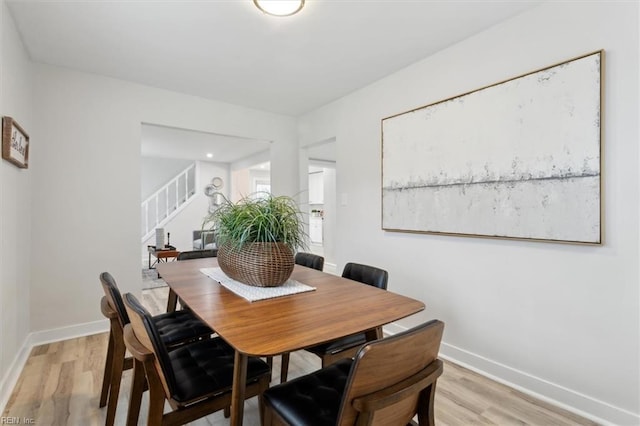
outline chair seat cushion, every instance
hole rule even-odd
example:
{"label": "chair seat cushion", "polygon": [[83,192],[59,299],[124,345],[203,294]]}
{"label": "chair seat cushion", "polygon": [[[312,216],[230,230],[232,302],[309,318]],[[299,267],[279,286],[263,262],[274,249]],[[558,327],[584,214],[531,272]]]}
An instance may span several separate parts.
{"label": "chair seat cushion", "polygon": [[342,397],[353,360],[348,359],[337,362],[327,367],[312,373],[273,387],[264,392],[264,399],[288,424],[312,426],[335,425],[337,420]]}
{"label": "chair seat cushion", "polygon": [[[176,401],[185,403],[204,396],[225,391],[230,391],[232,386],[234,365],[234,349],[220,338],[213,338],[182,346],[168,353],[176,382],[176,388],[172,396]],[[247,371],[247,383],[253,382],[263,375],[270,374],[270,368],[264,361],[254,357],[249,357]]]}
{"label": "chair seat cushion", "polygon": [[366,343],[366,337],[364,333],[358,333],[338,339],[308,348],[307,350],[317,355],[330,354],[354,347],[362,345]]}
{"label": "chair seat cushion", "polygon": [[214,332],[205,323],[200,320],[191,312],[183,310],[162,314],[152,317],[152,319],[164,344],[170,346],[183,342],[191,340],[195,340],[201,337],[210,336]]}
{"label": "chair seat cushion", "polygon": [[192,245],[194,250],[199,250],[203,249],[208,250],[216,249],[217,247],[216,243],[211,242],[207,243],[206,243],[204,247],[202,245],[202,239],[198,239],[194,240]]}

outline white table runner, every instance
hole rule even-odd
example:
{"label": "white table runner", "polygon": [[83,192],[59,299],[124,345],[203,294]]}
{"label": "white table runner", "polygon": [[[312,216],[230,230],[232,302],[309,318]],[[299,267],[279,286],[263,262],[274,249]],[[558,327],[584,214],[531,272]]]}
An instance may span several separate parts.
{"label": "white table runner", "polygon": [[280,297],[294,294],[316,290],[317,289],[292,279],[287,280],[283,285],[275,287],[260,287],[248,285],[234,280],[230,278],[218,267],[213,267],[209,268],[201,268],[200,271],[236,294],[251,302],[267,299]]}

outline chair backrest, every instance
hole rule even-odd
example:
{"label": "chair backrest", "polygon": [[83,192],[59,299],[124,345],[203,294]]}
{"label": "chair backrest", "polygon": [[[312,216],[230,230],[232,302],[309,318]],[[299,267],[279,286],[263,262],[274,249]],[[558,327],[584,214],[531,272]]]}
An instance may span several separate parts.
{"label": "chair backrest", "polygon": [[111,274],[107,272],[102,272],[99,277],[108,303],[117,313],[119,322],[122,327],[123,327],[130,322],[122,297],[115,280]]}
{"label": "chair backrest", "polygon": [[302,252],[298,252],[295,257],[295,263],[299,265],[305,266],[311,268],[321,271],[323,270],[324,262],[324,257],[310,253]]}
{"label": "chair backrest", "polygon": [[194,246],[198,240],[199,250],[200,249],[205,249],[207,244],[212,244],[216,242],[216,236],[215,231],[211,230],[193,230],[193,236]]}
{"label": "chair backrest", "polygon": [[355,263],[347,263],[343,270],[342,277],[356,281],[382,289],[387,290],[388,275],[387,271],[379,268],[367,265]]}
{"label": "chair backrest", "polygon": [[440,376],[443,364],[437,358],[445,324],[438,320],[433,320],[414,328],[387,338],[365,344],[357,353],[348,378],[340,408],[338,425],[355,425],[359,412],[354,408],[353,401],[360,397],[368,396],[384,389],[386,393],[396,392],[398,401],[391,397],[392,404],[373,413],[373,422],[364,424],[387,425],[407,425],[413,416],[423,407],[425,401],[420,398],[422,389],[411,389],[411,392],[401,393],[403,384],[411,385],[413,377],[423,375],[435,366],[439,367],[435,375]]}
{"label": "chair backrest", "polygon": [[137,339],[150,351],[154,353],[157,365],[162,373],[160,378],[168,395],[174,395],[177,388],[175,374],[169,357],[167,348],[163,342],[156,326],[152,319],[152,315],[146,310],[134,295],[127,292],[124,296],[124,304],[131,320],[131,325]]}
{"label": "chair backrest", "polygon": [[203,258],[216,257],[218,252],[216,248],[211,250],[197,250],[180,252],[177,257],[177,261],[185,260]]}

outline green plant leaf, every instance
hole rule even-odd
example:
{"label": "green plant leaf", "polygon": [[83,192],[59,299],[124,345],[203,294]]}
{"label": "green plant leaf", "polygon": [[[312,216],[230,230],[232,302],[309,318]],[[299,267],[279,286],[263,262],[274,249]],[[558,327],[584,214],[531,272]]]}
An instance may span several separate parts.
{"label": "green plant leaf", "polygon": [[258,242],[281,242],[290,247],[294,252],[299,248],[305,248],[305,237],[303,215],[294,199],[287,196],[274,196],[270,194],[261,193],[249,195],[234,203],[224,197],[224,202],[217,210],[207,216],[204,221],[203,226],[216,231],[218,245],[228,244],[234,247],[240,247],[247,243]]}

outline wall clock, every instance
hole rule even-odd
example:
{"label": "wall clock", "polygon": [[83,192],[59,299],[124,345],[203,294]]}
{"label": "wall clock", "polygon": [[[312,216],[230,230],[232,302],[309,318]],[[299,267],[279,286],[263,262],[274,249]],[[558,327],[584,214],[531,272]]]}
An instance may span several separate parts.
{"label": "wall clock", "polygon": [[218,191],[223,188],[224,184],[222,178],[218,177],[214,177],[211,181],[211,183],[206,186],[204,190],[205,195],[209,198],[209,212],[212,213],[223,203],[224,199],[224,195]]}

